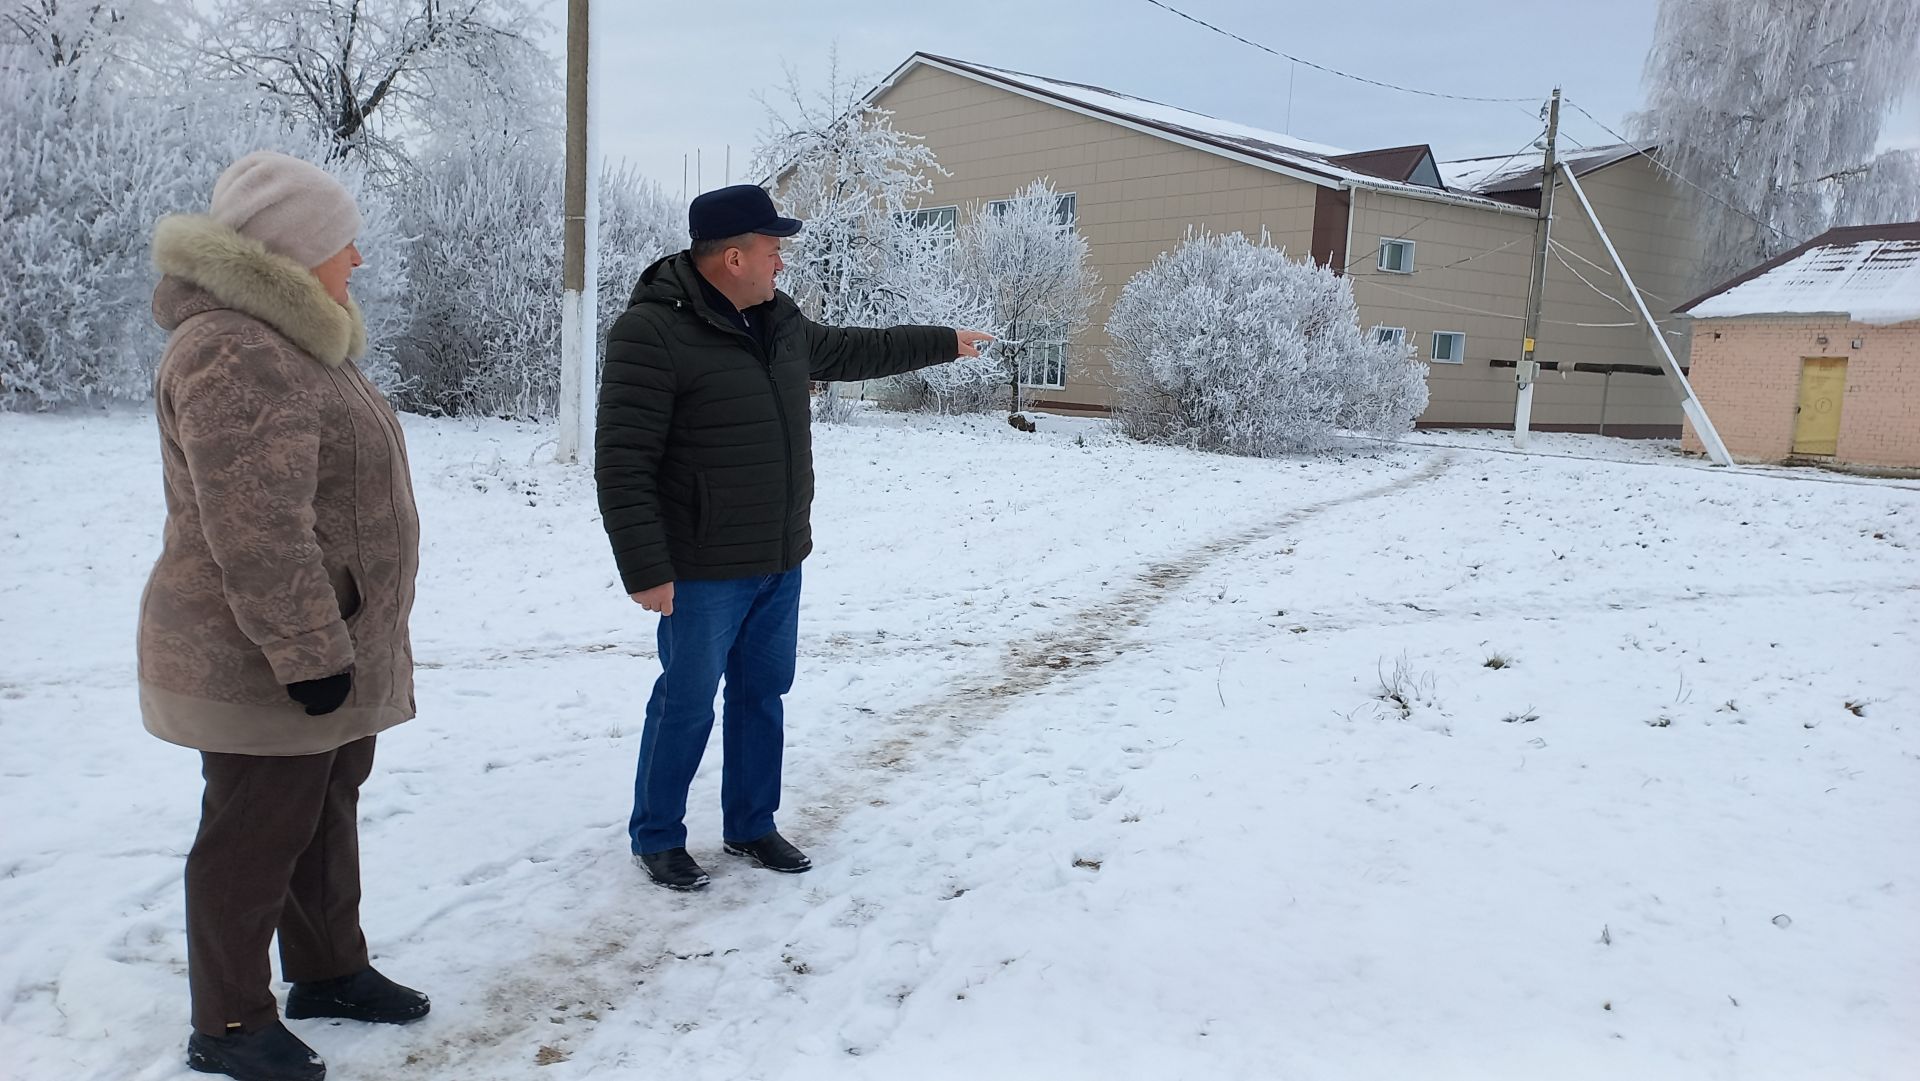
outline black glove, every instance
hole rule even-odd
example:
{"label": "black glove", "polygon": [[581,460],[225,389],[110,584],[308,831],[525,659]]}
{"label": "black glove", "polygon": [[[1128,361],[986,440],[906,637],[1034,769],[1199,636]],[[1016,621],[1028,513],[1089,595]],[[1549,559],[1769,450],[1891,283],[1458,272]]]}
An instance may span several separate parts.
{"label": "black glove", "polygon": [[338,709],[347,699],[351,690],[352,678],[350,670],[318,679],[295,682],[286,687],[290,699],[305,707],[306,715],[313,716],[326,715]]}

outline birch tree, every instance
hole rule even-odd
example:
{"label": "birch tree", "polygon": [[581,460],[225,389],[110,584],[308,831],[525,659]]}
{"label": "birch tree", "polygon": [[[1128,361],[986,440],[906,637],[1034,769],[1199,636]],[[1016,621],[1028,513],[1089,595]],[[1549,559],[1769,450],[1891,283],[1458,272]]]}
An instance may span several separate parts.
{"label": "birch tree", "polygon": [[1883,124],[1915,83],[1920,67],[1920,4],[1905,0],[1662,0],[1645,72],[1646,109],[1634,118],[1637,136],[1658,145],[1660,160],[1708,194],[1699,205],[1710,276],[1724,279],[1835,225],[1913,218],[1920,212],[1919,168],[1911,151],[1876,152]]}

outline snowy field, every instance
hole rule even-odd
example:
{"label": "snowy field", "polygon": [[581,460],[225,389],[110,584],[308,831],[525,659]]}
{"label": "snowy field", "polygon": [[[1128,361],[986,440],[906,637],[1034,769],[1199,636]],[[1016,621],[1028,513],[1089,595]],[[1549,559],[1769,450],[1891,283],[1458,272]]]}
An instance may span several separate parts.
{"label": "snowy field", "polygon": [[[1541,436],[1536,456],[1511,455],[1506,437],[1442,432],[1317,460],[1247,461],[1126,445],[1091,423],[1054,422],[1027,436],[996,422],[875,417],[818,432],[820,489],[789,735],[785,832],[815,856],[811,875],[774,877],[719,852],[717,747],[693,792],[693,849],[715,875],[706,893],[678,896],[648,885],[628,860],[624,832],[642,706],[654,671],[651,620],[619,592],[586,473],[550,465],[549,431],[407,418],[427,547],[415,625],[421,718],[386,736],[364,797],[365,921],[381,969],[433,995],[433,1016],[405,1030],[294,1022],[341,1079],[1666,1079],[1906,1079],[1920,1070],[1920,484],[1759,470],[1713,471],[1660,445]],[[180,867],[197,819],[197,757],[142,732],[133,694],[133,618],[162,517],[152,418],[1,416],[0,555],[0,1076],[13,1081],[182,1081],[187,1012]]]}

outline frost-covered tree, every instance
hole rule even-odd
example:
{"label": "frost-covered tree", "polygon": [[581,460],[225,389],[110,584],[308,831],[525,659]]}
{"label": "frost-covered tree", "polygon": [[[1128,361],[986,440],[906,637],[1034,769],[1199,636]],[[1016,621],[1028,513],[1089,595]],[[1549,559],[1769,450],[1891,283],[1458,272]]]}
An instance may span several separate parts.
{"label": "frost-covered tree", "polygon": [[[0,218],[0,406],[6,409],[44,409],[70,403],[145,398],[165,338],[148,315],[154,278],[148,255],[152,226],[165,213],[204,211],[216,175],[251,149],[273,149],[317,159],[325,148],[265,110],[249,110],[217,96],[158,97],[75,65],[0,67]],[[402,281],[408,255],[392,213],[356,167],[336,169],[360,200],[368,224],[360,242],[369,264],[355,275],[354,290],[368,316],[373,352],[368,368],[384,385],[392,385],[387,350],[404,315]]]}
{"label": "frost-covered tree", "polygon": [[[790,70],[781,100],[767,103],[767,122],[754,156],[756,170],[770,178],[784,213],[805,220],[806,228],[788,243],[781,285],[810,317],[830,325],[875,326],[934,322],[968,306],[965,290],[951,272],[951,229],[915,211],[933,188],[933,175],[943,175],[932,150],[919,139],[893,127],[890,114],[863,101],[856,85],[842,74],[833,58],[823,90],[807,93]],[[840,389],[827,387],[822,412],[824,419],[840,419]]]}
{"label": "frost-covered tree", "polygon": [[[327,165],[355,191],[367,223],[358,245],[367,261],[352,286],[369,323],[369,374],[403,406],[421,411],[537,416],[552,412],[557,381],[561,235],[558,101],[548,91],[556,68],[524,35],[534,24],[523,0],[212,0],[202,6],[143,0],[0,0],[0,378],[0,409],[45,409],[71,403],[145,397],[164,338],[147,315],[154,280],[148,249],[153,221],[168,213],[202,211],[218,171],[249,150],[274,148]],[[615,170],[602,179],[600,290],[603,326],[619,313],[641,267],[684,241],[684,212],[630,172]]]}
{"label": "frost-covered tree", "polygon": [[95,67],[121,38],[124,25],[136,8],[150,7],[139,0],[123,0],[109,3],[98,0],[13,0],[11,8],[0,15],[0,42],[20,48],[15,60],[29,57],[48,68]]}
{"label": "frost-covered tree", "polygon": [[1901,0],[1662,0],[1645,72],[1647,108],[1633,120],[1639,136],[1658,146],[1662,161],[1712,196],[1699,205],[1710,275],[1720,277],[1742,270],[1834,225],[1905,219],[1920,215],[1920,165],[1907,150],[1875,154],[1884,121],[1913,87],[1920,69],[1920,3]]}
{"label": "frost-covered tree", "polygon": [[969,222],[958,233],[957,263],[963,278],[985,292],[994,322],[1002,335],[991,351],[1001,364],[1011,411],[1022,409],[1021,382],[1043,382],[1027,370],[1043,351],[1064,351],[1065,345],[1086,328],[1090,310],[1098,299],[1098,278],[1091,265],[1090,247],[1063,209],[1062,199],[1046,179],[1037,179],[1008,199],[970,208]]}
{"label": "frost-covered tree", "polygon": [[[447,148],[423,164],[399,194],[406,226],[415,235],[409,291],[414,299],[413,318],[398,344],[397,363],[403,382],[396,403],[419,413],[537,418],[553,415],[558,398],[563,238],[560,228],[563,176],[559,156],[537,147],[481,140]],[[618,314],[641,267],[678,246],[683,213],[628,171],[616,170],[602,176],[600,292],[603,324]]]}
{"label": "frost-covered tree", "polygon": [[193,34],[210,72],[252,86],[330,142],[332,157],[363,156],[384,169],[405,156],[397,144],[405,133],[484,128],[510,139],[554,118],[554,67],[534,42],[544,25],[524,0],[211,0]]}
{"label": "frost-covered tree", "polygon": [[1324,449],[1342,429],[1392,435],[1406,431],[1428,402],[1424,368],[1403,349],[1370,341],[1360,330],[1350,281],[1315,263],[1287,258],[1283,250],[1238,234],[1193,236],[1129,280],[1107,323],[1117,394],[1115,414],[1124,431],[1138,439],[1255,456]]}
{"label": "frost-covered tree", "polygon": [[[889,265],[882,275],[900,295],[912,301],[895,319],[880,319],[875,322],[910,322],[931,325],[976,328],[999,334],[986,291],[957,277],[953,234],[944,222],[945,212],[910,215],[911,229],[888,246]],[[972,413],[996,408],[1004,402],[1004,365],[990,353],[980,357],[964,358],[879,380],[874,395],[888,404],[940,413]]]}

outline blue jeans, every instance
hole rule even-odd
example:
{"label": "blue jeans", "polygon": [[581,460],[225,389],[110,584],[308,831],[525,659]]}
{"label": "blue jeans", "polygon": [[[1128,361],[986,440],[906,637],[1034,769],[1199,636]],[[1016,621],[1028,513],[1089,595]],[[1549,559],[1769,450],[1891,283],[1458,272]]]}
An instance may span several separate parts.
{"label": "blue jeans", "polygon": [[646,854],[686,846],[684,818],[689,788],[703,756],[713,723],[713,700],[724,675],[722,804],[724,841],[752,841],[772,831],[779,802],[783,743],[783,697],[795,676],[801,571],[725,580],[675,582],[673,614],[659,620],[658,649],[662,670],[647,706],[636,777],[634,807],[629,825],[633,853]]}

